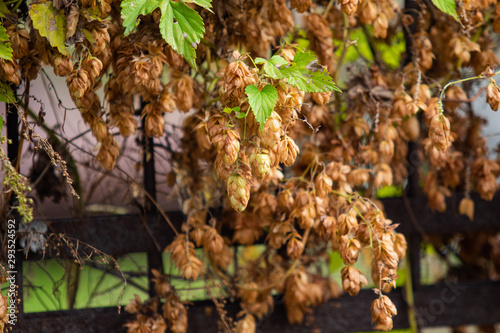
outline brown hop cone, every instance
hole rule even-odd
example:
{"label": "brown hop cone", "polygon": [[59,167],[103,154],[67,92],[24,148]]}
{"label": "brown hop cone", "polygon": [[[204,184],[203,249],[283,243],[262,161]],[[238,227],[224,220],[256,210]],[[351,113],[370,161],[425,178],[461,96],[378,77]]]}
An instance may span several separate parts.
{"label": "brown hop cone", "polygon": [[23,29],[17,29],[13,26],[10,26],[7,30],[10,40],[13,51],[14,58],[19,59],[23,57],[28,55],[29,49],[29,44],[30,36],[27,30]]}
{"label": "brown hop cone", "polygon": [[206,251],[212,254],[218,254],[222,252],[224,245],[224,241],[222,237],[217,231],[216,229],[212,227],[206,226],[205,228],[205,232],[203,238],[203,246]]}
{"label": "brown hop cone", "polygon": [[267,148],[272,148],[279,142],[282,132],[281,126],[282,124],[281,117],[274,110],[264,125],[263,130],[258,132],[258,136],[260,137],[262,145]]}
{"label": "brown hop cone", "polygon": [[3,59],[0,59],[0,79],[10,82],[14,83],[15,85],[19,85],[20,83],[20,77],[18,71],[19,67],[16,62],[12,61],[8,61]]}
{"label": "brown hop cone", "polygon": [[354,296],[358,294],[363,284],[368,285],[367,279],[362,273],[361,271],[357,269],[352,266],[346,266],[341,270],[342,284],[343,290],[348,293],[352,296]]}
{"label": "brown hop cone", "polygon": [[131,135],[136,133],[137,129],[137,123],[135,118],[133,114],[126,112],[122,112],[113,117],[113,122],[118,126],[120,133],[123,137],[127,137]]}
{"label": "brown hop cone", "polygon": [[159,102],[163,112],[165,112],[169,113],[174,112],[174,111],[176,107],[175,97],[170,93],[165,88],[160,96],[160,100]]}
{"label": "brown hop cone", "polygon": [[188,320],[187,311],[184,305],[175,295],[171,295],[167,300],[162,307],[163,311],[163,316],[167,319],[168,327],[172,333],[186,333],[188,328]]}
{"label": "brown hop cone", "polygon": [[234,210],[241,213],[245,210],[249,200],[250,196],[250,187],[251,189],[250,178],[251,176],[249,171],[244,171],[240,169],[234,172],[229,178],[227,182],[227,187],[228,195],[230,203]]}
{"label": "brown hop cone", "polygon": [[227,182],[228,179],[232,173],[234,169],[234,165],[230,166],[229,166],[224,162],[223,158],[223,154],[217,154],[214,164],[214,166],[215,172],[218,178],[223,182]]}
{"label": "brown hop cone", "polygon": [[386,15],[382,12],[377,16],[377,17],[374,23],[374,35],[375,37],[385,39],[387,36],[387,32],[389,25],[388,19]]}
{"label": "brown hop cone", "polygon": [[269,150],[264,149],[259,153],[255,153],[250,156],[250,161],[252,168],[252,174],[257,176],[261,180],[266,178],[269,174],[271,170],[271,159],[269,155]]}
{"label": "brown hop cone", "polygon": [[341,241],[340,254],[343,260],[346,265],[351,265],[355,264],[358,258],[359,253],[361,249],[361,244],[359,240],[355,238],[351,238],[351,237],[347,235],[341,236]]}
{"label": "brown hop cone", "polygon": [[223,142],[226,128],[227,118],[220,114],[215,114],[209,118],[206,126],[211,143],[218,149],[216,150],[222,150],[223,146]]}
{"label": "brown hop cone", "polygon": [[449,147],[451,146],[450,135],[450,122],[445,116],[441,114],[436,114],[432,119],[429,128],[429,137],[431,140],[433,146],[437,149],[441,151],[445,151]]}
{"label": "brown hop cone", "polygon": [[116,142],[111,139],[102,142],[98,153],[96,158],[102,167],[106,170],[110,170],[114,168],[117,158],[120,152],[120,148]]}
{"label": "brown hop cone", "polygon": [[31,81],[36,79],[41,69],[41,60],[37,50],[33,49],[29,51],[28,56],[22,57],[19,61],[19,65],[21,69],[21,75],[23,78],[27,78]]}
{"label": "brown hop cone", "polygon": [[182,276],[187,279],[197,280],[198,276],[202,273],[203,269],[203,263],[196,255],[194,244],[191,242],[187,241],[185,234],[179,234],[175,239],[164,251],[172,251],[172,259],[175,263],[177,268],[182,272]]}
{"label": "brown hop cone", "polygon": [[109,135],[108,131],[108,127],[106,123],[102,121],[99,121],[93,125],[92,126],[91,130],[93,135],[99,143],[107,140]]}
{"label": "brown hop cone", "polygon": [[333,43],[333,37],[332,32],[325,18],[320,15],[315,13],[316,14],[308,14],[306,21],[307,29],[310,42],[311,49],[317,53],[320,63],[327,66],[331,66],[333,59],[334,54],[333,51],[334,48]]}
{"label": "brown hop cone", "polygon": [[330,101],[331,92],[321,92],[319,93],[311,93],[311,95],[313,99],[318,105],[322,106],[326,104]]}
{"label": "brown hop cone", "polygon": [[499,88],[494,80],[491,80],[489,86],[488,84],[487,91],[486,100],[487,102],[493,110],[493,111],[497,111],[499,106],[500,100],[500,88]]}
{"label": "brown hop cone", "polygon": [[160,137],[164,134],[165,121],[160,110],[160,104],[156,103],[150,103],[145,106],[142,112],[142,116],[145,117],[145,123],[144,127],[146,135],[150,137]]}
{"label": "brown hop cone", "polygon": [[407,243],[405,238],[403,234],[399,233],[395,234],[394,246],[394,250],[398,256],[399,260],[400,261],[401,261],[405,258],[407,247]]}
{"label": "brown hop cone", "polygon": [[362,0],[358,10],[358,15],[362,23],[369,25],[373,24],[373,23],[377,17],[378,12],[377,9],[376,5],[373,1],[367,0]]}
{"label": "brown hop cone", "polygon": [[317,196],[321,198],[327,198],[330,193],[332,189],[333,183],[332,179],[325,173],[324,172],[319,174],[316,178],[315,183],[315,188]]}
{"label": "brown hop cone", "polygon": [[291,7],[295,9],[300,13],[302,13],[308,10],[310,7],[312,3],[312,0],[291,0]]}
{"label": "brown hop cone", "polygon": [[358,4],[358,0],[342,0],[341,7],[342,11],[348,15],[352,15],[356,12]]}
{"label": "brown hop cone", "polygon": [[296,233],[294,233],[294,236],[289,239],[287,246],[287,251],[288,257],[289,255],[292,260],[297,260],[302,254],[304,248],[304,244],[300,239],[302,238]]}
{"label": "brown hop cone", "polygon": [[249,70],[248,66],[242,61],[236,61],[229,64],[226,68],[224,72],[224,81],[222,89],[221,101],[227,106],[232,107],[239,106],[244,95],[244,91],[247,85],[253,84],[257,83],[253,72]]}
{"label": "brown hop cone", "polygon": [[156,293],[161,297],[164,298],[168,297],[168,295],[172,292],[172,288],[169,282],[168,283],[168,279],[167,275],[162,274],[157,270],[152,268],[152,272],[155,277],[152,280],[155,284],[154,288]]}
{"label": "brown hop cone", "polygon": [[70,94],[73,99],[81,99],[84,94],[90,87],[90,78],[88,72],[81,68],[73,71],[67,78],[66,82],[68,86]]}
{"label": "brown hop cone", "polygon": [[367,169],[354,169],[348,176],[349,182],[353,184],[358,186],[362,185],[368,181],[369,181],[370,177],[369,170]]}
{"label": "brown hop cone", "polygon": [[54,73],[58,76],[65,77],[69,75],[73,70],[73,64],[70,57],[68,56],[58,55],[54,57],[53,61],[53,65]]}
{"label": "brown hop cone", "polygon": [[237,321],[236,326],[235,333],[255,333],[256,331],[256,323],[255,318],[254,316],[250,314],[246,314],[244,317]]}
{"label": "brown hop cone", "polygon": [[102,61],[95,57],[86,57],[82,62],[82,66],[89,74],[92,80],[94,80],[98,78],[103,68],[103,66]]}
{"label": "brown hop cone", "polygon": [[194,103],[193,101],[195,97],[194,94],[194,82],[192,78],[188,75],[183,75],[178,81],[174,88],[174,93],[176,100],[177,106],[180,111],[187,112],[192,108]]}
{"label": "brown hop cone", "polygon": [[420,134],[420,124],[416,116],[412,116],[408,118],[409,119],[403,121],[402,127],[405,133],[409,140],[414,141],[415,141],[419,138]]}
{"label": "brown hop cone", "polygon": [[470,198],[466,197],[465,197],[460,201],[459,208],[459,212],[460,214],[468,216],[471,221],[473,220],[474,212],[474,203]]}
{"label": "brown hop cone", "polygon": [[374,167],[374,171],[376,174],[374,181],[374,187],[379,188],[383,186],[391,186],[393,182],[393,177],[392,170],[388,164],[384,163],[379,163]]}
{"label": "brown hop cone", "polygon": [[[234,130],[227,130],[225,134],[224,140],[222,141],[222,149],[219,150],[219,152],[222,156],[223,160],[226,165],[231,166],[235,164],[240,150],[240,137],[238,132]],[[218,148],[221,146],[219,143]]]}
{"label": "brown hop cone", "polygon": [[299,148],[296,144],[294,140],[288,136],[285,136],[284,140],[286,144],[286,155],[280,156],[279,158],[280,162],[284,164],[286,166],[291,166],[295,161],[299,152]]}
{"label": "brown hop cone", "polygon": [[337,228],[341,235],[345,235],[349,233],[350,231],[355,229],[358,227],[357,214],[354,210],[352,210],[347,213],[340,214],[338,217],[338,221]]}
{"label": "brown hop cone", "polygon": [[379,330],[388,331],[392,329],[393,325],[392,317],[397,314],[397,309],[389,298],[385,295],[381,295],[380,297],[373,301],[371,306],[372,318],[372,323],[376,322],[376,326],[375,329]]}

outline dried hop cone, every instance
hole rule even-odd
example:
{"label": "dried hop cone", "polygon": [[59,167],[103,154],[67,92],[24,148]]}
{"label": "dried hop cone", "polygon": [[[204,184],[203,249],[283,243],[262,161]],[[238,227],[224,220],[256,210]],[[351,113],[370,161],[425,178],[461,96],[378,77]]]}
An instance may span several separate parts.
{"label": "dried hop cone", "polygon": [[450,135],[450,122],[445,116],[441,114],[437,114],[432,118],[429,129],[429,136],[431,140],[433,146],[439,150],[444,151],[451,146]]}
{"label": "dried hop cone", "polygon": [[232,173],[227,182],[227,187],[228,195],[231,205],[233,209],[241,213],[246,209],[250,196],[250,189],[251,185],[249,180],[241,169],[240,169]]}
{"label": "dried hop cone", "polygon": [[144,128],[147,136],[152,137],[150,136],[156,137],[160,137],[164,134],[165,121],[162,115],[160,105],[157,103],[148,103],[144,108],[142,114],[143,118],[145,115],[145,124]]}
{"label": "dried hop cone", "polygon": [[273,111],[268,119],[265,124],[262,131],[259,131],[259,137],[261,138],[261,142],[264,147],[272,149],[279,141],[281,136],[282,131],[281,128],[282,122],[281,118],[277,112]]}
{"label": "dried hop cone", "polygon": [[69,75],[73,70],[73,64],[70,57],[66,56],[59,55],[55,57],[54,56],[53,63],[54,72],[57,76],[64,77],[65,77]]}
{"label": "dried hop cone", "polygon": [[354,296],[358,294],[363,284],[368,285],[367,279],[362,273],[361,271],[357,269],[352,266],[346,266],[342,269],[341,273],[343,290],[348,293],[352,296]]}
{"label": "dried hop cone", "polygon": [[302,13],[308,10],[310,7],[312,3],[312,0],[291,0],[291,7],[295,9],[300,13]]}
{"label": "dried hop cone", "polygon": [[[234,130],[227,130],[224,136],[224,140],[221,142],[223,143],[222,148],[218,151],[224,155],[222,155],[224,163],[228,166],[234,165],[238,157],[240,149],[240,137],[238,132]],[[219,144],[218,148],[221,146]]]}
{"label": "dried hop cone", "polygon": [[473,220],[474,212],[474,204],[473,200],[467,197],[465,197],[460,201],[459,208],[459,212],[460,214],[468,216],[471,221]]}
{"label": "dried hop cone", "polygon": [[342,0],[342,2],[341,7],[342,11],[348,15],[352,15],[356,12],[358,4],[358,0]]}
{"label": "dried hop cone", "polygon": [[89,73],[90,77],[94,80],[99,77],[100,74],[103,67],[102,61],[95,57],[87,57],[82,63],[82,67]]}
{"label": "dried hop cone", "polygon": [[9,320],[7,304],[7,299],[1,292],[0,295],[0,332],[3,332],[4,328],[5,330],[5,325],[7,324]]}
{"label": "dried hop cone", "polygon": [[120,152],[120,148],[114,140],[110,139],[102,142],[101,146],[96,158],[104,169],[109,170],[113,169],[115,165],[118,156]]}
{"label": "dried hop cone", "polygon": [[223,93],[222,94],[221,99],[223,103],[231,107],[240,105],[241,100],[244,95],[244,91],[246,86],[251,84],[255,84],[256,80],[246,64],[241,61],[236,61],[229,64],[225,70],[224,75]]}
{"label": "dried hop cone", "polygon": [[499,88],[494,80],[491,80],[490,83],[487,88],[487,93],[486,100],[487,102],[494,111],[497,111],[499,106],[500,100],[500,88]]}
{"label": "dried hop cone", "polygon": [[74,70],[67,78],[66,82],[68,86],[70,94],[73,99],[81,99],[84,94],[90,87],[89,75],[87,71],[83,69]]}
{"label": "dried hop cone", "polygon": [[250,161],[252,168],[252,173],[258,177],[259,179],[263,179],[270,173],[271,169],[271,159],[269,153],[266,149],[263,149],[260,153],[256,153],[251,155],[250,157]]}
{"label": "dried hop cone", "polygon": [[376,322],[376,326],[375,329],[380,330],[388,331],[392,329],[393,325],[392,317],[397,314],[397,310],[395,306],[390,299],[386,296],[382,296],[375,300],[374,300],[371,306],[372,316],[372,323]]}

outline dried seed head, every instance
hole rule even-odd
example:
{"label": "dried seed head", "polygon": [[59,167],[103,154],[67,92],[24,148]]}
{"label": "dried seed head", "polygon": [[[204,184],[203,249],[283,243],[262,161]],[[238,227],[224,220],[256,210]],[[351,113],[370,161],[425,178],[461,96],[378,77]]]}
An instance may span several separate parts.
{"label": "dried seed head", "polygon": [[429,138],[431,139],[433,146],[437,149],[441,151],[445,151],[449,147],[451,146],[450,135],[450,122],[445,116],[441,114],[436,114],[432,119],[429,128]]}
{"label": "dried seed head", "polygon": [[410,141],[416,141],[420,136],[420,125],[418,120],[416,116],[410,116],[407,120],[403,121],[402,127],[405,133]]}
{"label": "dried seed head", "polygon": [[235,333],[255,333],[256,331],[256,323],[255,318],[254,316],[250,314],[246,314],[243,318],[237,321]]}

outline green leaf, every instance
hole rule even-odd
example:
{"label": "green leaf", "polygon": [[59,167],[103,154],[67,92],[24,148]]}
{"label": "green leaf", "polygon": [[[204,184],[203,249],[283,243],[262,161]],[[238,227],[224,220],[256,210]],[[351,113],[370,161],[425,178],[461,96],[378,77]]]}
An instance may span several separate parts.
{"label": "green leaf", "polygon": [[[160,1],[156,0],[124,0],[121,4],[121,16],[123,20],[122,24],[125,29],[124,35],[129,34],[139,23],[138,19],[137,19],[139,15],[145,15],[149,14],[153,11],[160,6]],[[168,2],[168,0],[164,2]]]}
{"label": "green leaf", "polygon": [[311,53],[299,51],[295,54],[293,63],[294,62],[298,67],[305,67],[310,63],[315,60],[316,60],[315,56]]}
{"label": "green leaf", "polygon": [[287,61],[285,59],[278,55],[274,55],[270,60],[265,63],[263,67],[264,67],[265,72],[270,76],[275,79],[279,79],[284,77],[283,76],[280,71],[280,69],[283,66],[289,65]]}
{"label": "green leaf", "polygon": [[208,10],[213,13],[212,9],[211,11],[212,6],[211,2],[213,1],[211,0],[185,0],[185,2],[190,3],[194,3],[201,7],[202,7]]}
{"label": "green leaf", "polygon": [[259,57],[258,57],[254,59],[254,63],[257,64],[264,64],[268,61],[266,59]]}
{"label": "green leaf", "polygon": [[0,0],[0,18],[4,18],[7,15],[11,13],[5,4],[3,0]]}
{"label": "green leaf", "polygon": [[64,14],[64,10],[58,11],[52,4],[52,2],[44,2],[42,3],[35,3],[30,5],[29,12],[30,17],[33,23],[33,27],[39,31],[40,35],[47,38],[51,46],[55,47],[64,55],[70,55],[65,45],[66,33],[66,19]]}
{"label": "green leaf", "polygon": [[326,92],[334,90],[341,92],[341,91],[335,84],[326,69],[319,71],[314,72],[309,70],[304,67],[299,67],[294,64],[288,68],[284,68],[281,72],[287,80],[290,85],[294,86],[303,91],[310,92]]}
{"label": "green leaf", "polygon": [[200,41],[205,31],[202,19],[195,10],[189,7],[182,2],[163,1],[160,7],[162,12],[162,16],[160,22],[160,30],[163,37],[168,44],[177,52],[183,56],[189,62],[192,67],[196,68],[195,57],[196,59],[196,48]]}
{"label": "green leaf", "polygon": [[12,60],[12,54],[13,52],[10,41],[9,42],[9,37],[7,33],[5,28],[0,24],[0,58],[3,59],[8,60]]}
{"label": "green leaf", "polygon": [[0,82],[0,102],[8,103],[12,103],[15,101],[15,97],[13,92],[9,85],[1,81]]}
{"label": "green leaf", "polygon": [[245,89],[245,93],[247,94],[249,103],[257,121],[259,122],[261,130],[263,130],[264,125],[267,120],[270,116],[277,102],[278,98],[277,91],[275,87],[271,85],[266,85],[260,91],[257,86],[253,85],[248,85]]}
{"label": "green leaf", "polygon": [[4,121],[2,116],[0,116],[0,133],[3,128],[3,125]]}
{"label": "green leaf", "polygon": [[432,3],[439,9],[443,12],[453,17],[458,21],[458,15],[456,9],[456,5],[454,0],[432,0]]}

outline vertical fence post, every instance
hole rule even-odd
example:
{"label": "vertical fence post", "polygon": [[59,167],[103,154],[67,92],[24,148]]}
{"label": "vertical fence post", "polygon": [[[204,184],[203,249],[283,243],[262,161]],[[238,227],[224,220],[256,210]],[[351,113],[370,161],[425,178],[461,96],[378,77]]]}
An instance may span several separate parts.
{"label": "vertical fence post", "polygon": [[[153,200],[156,201],[156,180],[154,148],[154,141],[152,137],[148,137],[145,133],[145,117],[142,121],[143,130],[142,134],[143,138],[142,142],[143,144],[143,171],[144,189],[150,196],[150,198],[145,198],[144,206],[146,215],[146,223],[151,224],[150,222],[158,218],[157,210]],[[156,269],[161,272],[163,272],[162,253],[158,251],[147,251],[149,293],[150,297],[155,297],[154,287],[152,269]],[[144,107],[144,102],[142,102],[140,106]]]}

